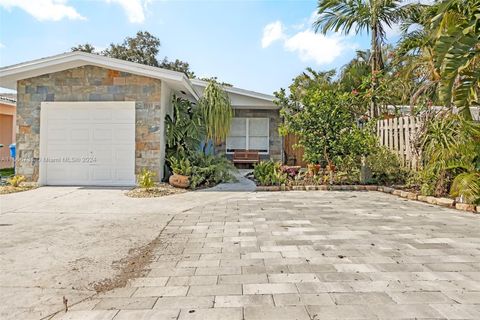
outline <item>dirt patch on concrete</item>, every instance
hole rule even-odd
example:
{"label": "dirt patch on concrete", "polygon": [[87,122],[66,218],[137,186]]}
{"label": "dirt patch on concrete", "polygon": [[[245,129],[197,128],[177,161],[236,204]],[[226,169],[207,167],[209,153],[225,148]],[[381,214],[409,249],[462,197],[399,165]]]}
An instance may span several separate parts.
{"label": "dirt patch on concrete", "polygon": [[113,268],[119,270],[118,274],[112,278],[108,278],[90,283],[90,286],[94,288],[97,293],[103,293],[117,288],[121,288],[126,286],[129,280],[140,277],[145,276],[148,272],[147,266],[153,261],[155,255],[155,251],[162,247],[168,245],[161,242],[161,234],[172,220],[173,216],[165,225],[154,240],[143,246],[129,250],[128,256],[112,263]]}

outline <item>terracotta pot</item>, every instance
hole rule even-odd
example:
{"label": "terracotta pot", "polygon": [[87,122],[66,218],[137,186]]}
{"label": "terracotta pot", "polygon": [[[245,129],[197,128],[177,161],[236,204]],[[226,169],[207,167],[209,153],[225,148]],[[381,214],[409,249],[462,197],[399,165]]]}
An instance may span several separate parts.
{"label": "terracotta pot", "polygon": [[169,183],[173,186],[179,188],[188,188],[189,184],[190,186],[189,177],[187,176],[175,174],[174,174],[172,175],[171,175],[169,179]]}

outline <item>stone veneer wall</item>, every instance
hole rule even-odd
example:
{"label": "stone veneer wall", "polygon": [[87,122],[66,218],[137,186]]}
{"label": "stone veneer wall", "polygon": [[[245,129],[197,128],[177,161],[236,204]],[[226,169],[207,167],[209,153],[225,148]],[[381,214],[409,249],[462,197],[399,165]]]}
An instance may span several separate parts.
{"label": "stone veneer wall", "polygon": [[[269,127],[269,155],[260,155],[260,158],[265,160],[272,159],[278,161],[282,161],[282,138],[278,132],[278,128],[281,123],[280,115],[279,110],[259,109],[234,109],[234,117],[249,118],[270,118]],[[218,153],[225,154],[226,150],[226,146],[225,142],[223,142],[215,147],[215,153],[220,154]],[[228,158],[232,158],[234,155],[227,155]]]}
{"label": "stone veneer wall", "polygon": [[39,166],[40,114],[41,102],[46,101],[135,101],[136,117],[136,131],[135,172],[139,172],[144,168],[157,172],[157,178],[161,176],[160,152],[160,142],[163,137],[160,127],[162,121],[160,100],[161,96],[161,84],[160,80],[94,66],[85,66],[18,81],[17,86],[17,172],[30,180],[37,181]]}

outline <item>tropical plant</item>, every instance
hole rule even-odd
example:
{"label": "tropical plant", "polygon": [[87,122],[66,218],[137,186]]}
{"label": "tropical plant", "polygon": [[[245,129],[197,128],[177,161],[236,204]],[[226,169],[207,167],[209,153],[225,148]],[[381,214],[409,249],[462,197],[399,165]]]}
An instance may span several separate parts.
{"label": "tropical plant", "polygon": [[480,4],[478,0],[449,0],[441,2],[438,14],[433,20],[433,24],[438,28],[438,34],[435,45],[436,58],[436,62],[441,71],[441,81],[440,92],[442,100],[449,105],[451,103],[460,109],[461,112],[466,119],[471,120],[470,106],[475,103],[478,103],[478,94],[480,90]]}
{"label": "tropical plant", "polygon": [[138,176],[138,183],[140,187],[146,189],[146,191],[148,191],[155,186],[155,182],[154,179],[156,175],[156,173],[152,171],[148,170],[144,168],[140,173]]}
{"label": "tropical plant", "polygon": [[26,180],[25,176],[21,175],[14,175],[14,176],[7,179],[7,182],[10,186],[15,187],[19,187],[21,183],[25,181]]}
{"label": "tropical plant", "polygon": [[205,126],[206,131],[205,136],[208,141],[210,139],[216,142],[227,139],[233,115],[233,111],[230,100],[227,94],[223,89],[216,81],[212,80],[208,84],[205,89],[202,97],[199,101],[199,105]]}
{"label": "tropical plant", "polygon": [[202,153],[197,153],[192,156],[191,161],[192,166],[190,184],[190,188],[195,189],[200,186],[212,186],[220,183],[236,181],[233,173],[237,170],[229,160],[222,156],[206,155]]}
{"label": "tropical plant", "polygon": [[167,115],[165,120],[166,128],[166,152],[167,158],[176,157],[184,157],[196,152],[199,147],[205,132],[203,117],[200,111],[194,104],[187,100],[174,96],[172,100],[172,106],[173,110],[171,115]]}
{"label": "tropical plant", "polygon": [[335,88],[335,84],[333,80],[336,74],[336,70],[320,71],[316,71],[308,66],[305,71],[293,79],[293,83],[290,86],[290,93],[295,99],[300,100],[313,89],[318,90],[332,90]]}
{"label": "tropical plant", "polygon": [[411,89],[407,91],[409,99],[408,103],[414,105],[418,103],[420,99],[425,98],[438,105],[438,86],[441,78],[440,71],[435,62],[435,30],[431,28],[431,20],[436,16],[438,8],[437,4],[429,5],[415,4],[417,10],[407,17],[404,18],[401,25],[402,37],[397,46],[395,54],[395,62],[398,69],[398,75],[402,82],[408,84]]}
{"label": "tropical plant", "polygon": [[342,67],[339,79],[340,90],[347,92],[354,92],[358,90],[362,84],[363,79],[371,74],[370,60],[371,60],[371,50],[356,50],[356,56],[352,60]]}
{"label": "tropical plant", "polygon": [[[341,32],[348,35],[352,30],[357,34],[364,32],[371,35],[371,57],[370,62],[372,75],[375,75],[384,68],[384,58],[382,55],[382,47],[386,39],[386,35],[385,28],[390,27],[412,14],[416,7],[406,4],[406,5],[397,0],[319,0],[317,13],[318,17],[314,24],[315,31],[325,34],[330,31]],[[371,114],[374,116],[378,115],[375,97],[373,94],[371,98],[372,103]],[[377,84],[374,76],[371,85],[374,90]]]}
{"label": "tropical plant", "polygon": [[423,162],[423,168],[418,174],[418,178],[421,184],[421,193],[428,195],[442,196],[449,193],[449,189],[452,194],[463,195],[469,201],[474,200],[475,196],[480,197],[480,194],[475,193],[476,188],[477,174],[480,168],[480,124],[466,120],[460,116],[449,113],[447,114],[442,114],[430,120],[420,137],[420,146]]}
{"label": "tropical plant", "polygon": [[461,173],[454,178],[450,191],[450,195],[454,197],[460,197],[465,202],[480,205],[480,171],[478,168],[473,171]]}
{"label": "tropical plant", "polygon": [[262,161],[254,166],[254,177],[258,182],[259,185],[266,186],[277,185],[277,186],[287,183],[288,175],[282,169],[281,162],[276,162],[272,160]]}
{"label": "tropical plant", "polygon": [[173,156],[169,158],[169,163],[171,167],[174,174],[186,176],[190,176],[192,173],[192,167],[191,163],[189,159],[184,157],[175,157]]}

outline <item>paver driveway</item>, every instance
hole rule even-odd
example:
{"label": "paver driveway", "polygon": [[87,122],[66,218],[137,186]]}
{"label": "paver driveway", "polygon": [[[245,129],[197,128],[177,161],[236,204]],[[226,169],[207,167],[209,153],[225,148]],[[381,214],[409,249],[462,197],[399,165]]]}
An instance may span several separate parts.
{"label": "paver driveway", "polygon": [[146,277],[132,280],[129,286],[112,291],[75,306],[67,314],[59,314],[54,319],[220,319],[271,320],[343,319],[480,319],[480,217],[469,214],[410,201],[377,192],[289,192],[285,193],[240,193],[232,198],[192,209],[175,215],[161,235],[162,245],[157,251],[157,258]]}

